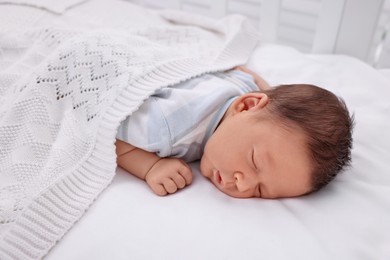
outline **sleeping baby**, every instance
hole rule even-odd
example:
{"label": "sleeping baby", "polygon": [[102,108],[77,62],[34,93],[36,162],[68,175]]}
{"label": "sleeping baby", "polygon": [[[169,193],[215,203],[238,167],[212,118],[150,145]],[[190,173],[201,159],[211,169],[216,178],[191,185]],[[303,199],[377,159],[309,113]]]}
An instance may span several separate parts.
{"label": "sleeping baby", "polygon": [[139,109],[121,123],[117,134],[116,149],[118,165],[134,175],[146,181],[155,194],[162,196],[173,193],[189,185],[192,180],[192,172],[187,163],[200,159],[200,170],[221,192],[237,198],[272,198],[295,197],[315,192],[329,183],[342,170],[350,164],[351,156],[353,120],[343,100],[326,90],[316,86],[304,84],[282,85],[272,88],[257,74],[241,66],[229,71],[206,74],[158,91],[143,103]]}

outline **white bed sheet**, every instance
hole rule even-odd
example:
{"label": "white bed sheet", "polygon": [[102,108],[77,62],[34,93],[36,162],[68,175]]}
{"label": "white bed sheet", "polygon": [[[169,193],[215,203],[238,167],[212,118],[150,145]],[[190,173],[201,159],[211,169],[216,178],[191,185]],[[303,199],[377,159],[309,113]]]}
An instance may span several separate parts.
{"label": "white bed sheet", "polygon": [[[362,62],[345,56],[319,55],[305,55],[285,46],[268,45],[258,47],[248,64],[273,85],[284,83],[310,83],[320,85],[342,96],[355,114],[356,126],[354,134],[353,165],[330,185],[318,193],[302,198],[275,200],[248,199],[244,200],[231,198],[221,193],[199,173],[198,163],[192,164],[194,180],[191,186],[171,196],[159,197],[153,194],[143,182],[119,169],[113,181],[81,219],[48,254],[46,260],[69,259],[273,259],[390,259],[390,167],[388,163],[390,156],[390,79]],[[62,4],[62,15],[28,6],[0,5],[0,30],[12,30],[27,26],[73,26],[93,28],[101,26],[127,28],[133,26],[145,26],[163,21],[155,17],[146,16],[144,11],[122,1],[81,1],[80,5],[74,6],[75,1],[71,0],[68,5]]]}
{"label": "white bed sheet", "polygon": [[176,194],[166,197],[155,196],[142,181],[119,169],[111,186],[107,189],[79,222],[48,255],[48,259],[219,259],[390,259],[390,167],[388,163],[390,156],[390,122],[388,118],[390,111],[390,80],[382,76],[378,71],[355,59],[344,56],[318,55],[304,55],[287,47],[271,45],[258,47],[248,66],[257,71],[273,84],[300,82],[321,85],[344,97],[351,111],[355,113],[356,127],[354,133],[353,165],[324,190],[307,197],[277,200],[248,199],[244,200],[231,198],[218,191],[199,174],[198,163],[191,164],[195,177],[192,185]]}

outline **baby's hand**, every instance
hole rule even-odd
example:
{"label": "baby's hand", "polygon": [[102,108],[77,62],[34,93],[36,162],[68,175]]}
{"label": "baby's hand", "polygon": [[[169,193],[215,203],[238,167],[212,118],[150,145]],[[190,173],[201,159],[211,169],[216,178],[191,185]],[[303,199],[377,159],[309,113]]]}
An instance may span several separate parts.
{"label": "baby's hand", "polygon": [[168,194],[175,193],[179,189],[181,189],[188,185],[192,182],[192,172],[190,167],[183,161],[179,159],[173,158],[163,158],[153,165],[145,177],[145,180],[154,192],[158,195],[163,196]]}

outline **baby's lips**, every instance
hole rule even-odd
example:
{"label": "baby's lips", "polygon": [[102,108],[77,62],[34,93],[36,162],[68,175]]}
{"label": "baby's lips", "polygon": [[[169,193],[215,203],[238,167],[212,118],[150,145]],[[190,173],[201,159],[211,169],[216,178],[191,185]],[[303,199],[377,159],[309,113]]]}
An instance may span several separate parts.
{"label": "baby's lips", "polygon": [[218,170],[214,170],[213,172],[213,176],[215,183],[219,184],[217,185],[222,185],[223,181],[219,171]]}

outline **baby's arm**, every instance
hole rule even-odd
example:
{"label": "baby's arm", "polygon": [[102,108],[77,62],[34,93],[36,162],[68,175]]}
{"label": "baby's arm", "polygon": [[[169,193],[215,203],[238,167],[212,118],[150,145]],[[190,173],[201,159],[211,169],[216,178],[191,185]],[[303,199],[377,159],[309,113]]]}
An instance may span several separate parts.
{"label": "baby's arm", "polygon": [[175,192],[179,189],[183,188],[192,182],[192,175],[191,168],[182,160],[174,158],[161,158],[154,153],[148,152],[133,146],[123,141],[117,140],[116,145],[117,162],[119,166],[141,179],[146,181],[147,183],[156,194],[162,196]]}
{"label": "baby's arm", "polygon": [[250,70],[244,66],[238,66],[233,69],[236,69],[242,71],[251,75],[252,75],[256,84],[259,88],[260,90],[264,91],[270,89],[270,85],[261,77],[256,73]]}

